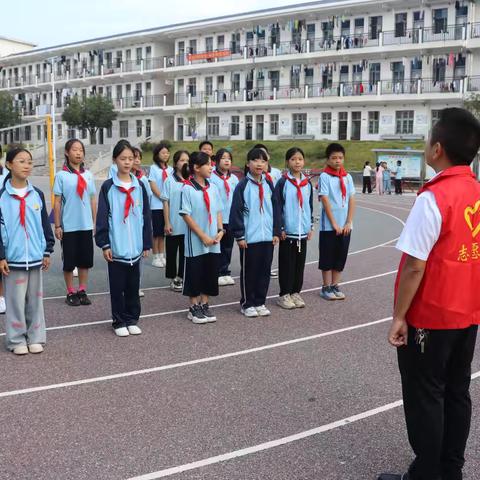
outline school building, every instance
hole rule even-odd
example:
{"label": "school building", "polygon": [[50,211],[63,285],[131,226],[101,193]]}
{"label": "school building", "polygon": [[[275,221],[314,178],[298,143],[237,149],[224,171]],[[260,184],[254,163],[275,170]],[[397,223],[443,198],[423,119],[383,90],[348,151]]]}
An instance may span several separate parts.
{"label": "school building", "polygon": [[[147,139],[197,140],[203,138],[226,140],[324,139],[339,140],[424,139],[441,108],[461,105],[464,98],[480,89],[480,11],[472,1],[412,0],[322,0],[143,30],[46,48],[36,48],[0,57],[0,90],[12,93],[26,123],[49,112],[53,102],[57,116],[57,134],[60,138],[74,135],[87,141],[86,131],[68,131],[60,116],[72,96],[102,95],[111,99],[118,113],[113,128],[98,131],[98,143],[112,143],[123,137],[136,144]],[[45,131],[39,125],[26,134],[39,141]]]}

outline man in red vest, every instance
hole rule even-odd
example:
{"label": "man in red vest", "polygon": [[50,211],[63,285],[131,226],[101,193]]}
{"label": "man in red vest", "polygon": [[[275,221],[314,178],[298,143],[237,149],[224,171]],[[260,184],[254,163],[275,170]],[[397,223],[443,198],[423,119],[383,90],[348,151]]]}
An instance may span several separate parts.
{"label": "man in red vest", "polygon": [[472,409],[469,389],[471,378],[471,368],[480,316],[480,295],[477,288],[480,283],[480,186],[469,167],[480,147],[480,124],[472,114],[460,108],[447,108],[442,111],[438,122],[434,125],[425,149],[426,162],[436,171],[436,175],[420,191],[396,247],[403,252],[395,287],[395,307],[388,340],[397,350],[408,436],[415,458],[406,474],[381,474],[378,480],[461,480],[465,448],[469,433]]}

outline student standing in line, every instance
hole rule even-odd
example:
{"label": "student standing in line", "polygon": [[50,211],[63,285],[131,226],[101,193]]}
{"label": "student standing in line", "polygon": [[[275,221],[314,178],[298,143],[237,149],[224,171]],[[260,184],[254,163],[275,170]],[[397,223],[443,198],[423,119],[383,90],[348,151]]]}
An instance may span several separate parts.
{"label": "student standing in line", "polygon": [[402,189],[403,171],[402,162],[398,159],[397,164],[394,180],[395,188],[395,194],[403,194]]}
{"label": "student standing in line", "polygon": [[220,149],[215,156],[215,162],[216,166],[210,179],[211,183],[215,184],[220,194],[221,202],[223,206],[222,214],[224,234],[221,243],[221,253],[219,275],[218,282],[219,286],[235,285],[235,281],[231,275],[230,265],[234,241],[234,238],[229,227],[229,219],[231,206],[233,197],[233,193],[239,181],[237,176],[231,173],[231,169],[233,161],[231,152],[225,149]]}
{"label": "student standing in line", "polygon": [[[393,319],[388,336],[389,343],[396,348],[402,385],[404,410],[409,441],[415,457],[406,474],[381,474],[379,480],[421,480],[426,479],[461,480],[472,415],[472,402],[469,390],[480,314],[480,296],[477,289],[480,283],[479,220],[478,211],[480,195],[480,186],[470,167],[480,147],[480,123],[470,112],[459,108],[448,108],[441,111],[439,120],[435,123],[425,147],[425,160],[437,174],[421,188],[396,247],[403,253],[396,280]],[[473,473],[471,478],[478,477],[478,473]]]}
{"label": "student standing in line", "polygon": [[364,194],[368,191],[369,195],[370,194],[372,193],[371,176],[372,172],[372,168],[369,161],[366,161],[364,165],[363,174],[363,184],[362,193]]}
{"label": "student standing in line", "polygon": [[[6,306],[4,294],[3,282],[1,278],[0,279],[0,314],[4,314],[6,310]],[[3,187],[4,183],[6,177],[8,173],[8,169],[6,168],[2,165],[0,165],[0,191]],[[0,146],[0,160],[3,156],[3,153],[1,145]]]}
{"label": "student standing in line", "polygon": [[180,292],[183,290],[184,258],[184,248],[186,225],[180,214],[181,193],[187,179],[182,176],[182,170],[184,165],[188,165],[189,159],[189,152],[182,150],[175,152],[173,159],[173,174],[169,176],[165,183],[162,193],[162,199],[164,203],[165,232],[166,252],[166,277],[171,279],[170,287],[173,291]]}
{"label": "student standing in line", "polygon": [[383,165],[382,163],[378,162],[376,166],[376,175],[375,173],[376,181],[376,186],[375,184],[376,192],[379,196],[380,195],[384,194],[383,183],[383,174],[384,170]]}
{"label": "student standing in line", "polygon": [[323,285],[320,293],[321,297],[327,300],[345,300],[345,294],[340,290],[339,285],[341,274],[345,266],[348,254],[352,227],[352,222],[355,210],[355,189],[352,177],[344,170],[345,152],[343,146],[337,143],[332,143],[326,148],[327,166],[319,177],[318,193],[322,206],[320,218],[319,251],[319,268],[322,272]]}
{"label": "student standing in line", "polygon": [[207,140],[203,140],[199,145],[199,151],[205,153],[209,156],[212,161],[214,160],[214,148],[213,143]]}
{"label": "student standing in line", "polygon": [[[147,194],[150,204],[153,194],[151,188],[150,183],[147,176],[142,168],[142,150],[136,147],[132,147],[134,154],[134,160],[132,170],[133,175],[141,182],[142,182],[147,192]],[[140,268],[140,282],[139,297],[144,297],[145,295],[141,288],[144,268],[144,259],[143,256],[140,260],[139,270]],[[118,169],[115,164],[112,165],[116,168],[116,172],[118,172]]]}
{"label": "student standing in line", "polygon": [[44,194],[27,180],[33,170],[33,161],[30,152],[23,148],[13,148],[7,153],[6,162],[9,172],[0,194],[0,272],[2,273],[6,297],[6,313],[5,324],[7,349],[18,355],[43,352],[46,339],[46,331],[43,304],[43,287],[42,270],[48,270],[50,263],[50,256],[53,251],[55,241],[46,209]]}
{"label": "student standing in line", "polygon": [[218,275],[220,256],[220,243],[224,234],[221,214],[222,208],[217,187],[209,182],[212,172],[211,158],[205,153],[201,152],[194,152],[190,155],[189,164],[183,166],[182,176],[189,179],[188,183],[182,188],[180,214],[186,223],[185,244],[185,266],[183,288],[183,294],[191,299],[187,318],[197,325],[216,321],[216,317],[209,307],[209,297],[218,295]]}
{"label": "student standing in line", "polygon": [[246,175],[238,184],[233,194],[229,225],[240,249],[241,272],[240,276],[241,296],[241,312],[247,317],[267,316],[271,313],[265,306],[270,279],[270,272],[273,255],[273,246],[279,243],[279,238],[273,235],[273,184],[266,179],[265,173],[268,157],[264,149],[254,148],[248,152],[245,170]]}
{"label": "student standing in line", "polygon": [[273,201],[274,209],[274,226],[275,236],[280,237],[278,265],[279,263],[279,270],[280,295],[277,303],[281,308],[288,309],[301,308],[305,307],[305,303],[300,294],[302,288],[307,249],[307,240],[312,239],[313,229],[313,189],[309,180],[302,172],[305,164],[304,153],[300,148],[292,147],[286,153],[286,166],[288,170],[276,184]]}
{"label": "student standing in line", "polygon": [[152,192],[151,205],[153,232],[153,258],[152,265],[163,269],[166,265],[164,250],[164,231],[165,227],[163,209],[163,202],[160,198],[164,183],[174,170],[168,166],[170,154],[169,146],[165,143],[161,142],[153,148],[153,163],[150,169],[149,180]]}
{"label": "student standing in line", "polygon": [[387,194],[391,195],[391,172],[388,166],[387,162],[383,162],[382,165],[384,169],[383,172],[383,185],[384,193],[389,193]]}
{"label": "student standing in line", "polygon": [[[91,302],[87,295],[88,272],[93,266],[93,230],[96,214],[96,190],[93,175],[84,168],[85,148],[82,142],[76,139],[69,139],[65,145],[65,162],[61,171],[56,174],[53,188],[54,198],[54,210],[55,236],[62,244],[63,270],[67,293],[65,301],[69,306],[91,305]],[[75,289],[74,284],[73,271],[77,267],[79,276],[79,287]]]}
{"label": "student standing in line", "polygon": [[108,268],[113,326],[116,336],[123,337],[141,334],[141,330],[137,325],[141,310],[139,291],[140,272],[139,263],[142,256],[146,257],[151,246],[151,217],[147,191],[142,182],[137,179],[131,172],[134,160],[134,151],[127,141],[120,141],[113,149],[113,158],[118,168],[117,174],[103,183],[99,196],[95,238],[97,246],[103,250],[103,255],[108,264]]}

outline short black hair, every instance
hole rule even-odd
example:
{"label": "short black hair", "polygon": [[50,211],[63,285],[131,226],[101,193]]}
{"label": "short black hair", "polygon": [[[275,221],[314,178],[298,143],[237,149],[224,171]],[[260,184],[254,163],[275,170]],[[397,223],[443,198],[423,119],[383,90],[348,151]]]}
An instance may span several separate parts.
{"label": "short black hair", "polygon": [[170,153],[170,144],[162,141],[156,145],[155,146],[153,150],[152,157],[152,159],[160,168],[161,164],[159,155],[161,151],[161,150],[165,149],[169,151]]}
{"label": "short black hair", "polygon": [[452,107],[441,110],[440,117],[433,127],[430,136],[430,145],[432,146],[437,142],[442,146],[452,165],[470,165],[477,154],[480,147],[480,123],[471,112],[461,108]]}
{"label": "short black hair", "polygon": [[402,163],[402,161],[400,160],[399,161],[398,159],[397,164],[399,167]]}
{"label": "short black hair", "polygon": [[199,150],[201,150],[201,148],[205,145],[209,145],[213,148],[212,149],[214,148],[212,142],[208,141],[209,140],[206,140],[202,141],[199,145]]}
{"label": "short black hair", "polygon": [[269,152],[268,148],[263,144],[259,143],[253,146],[254,149],[262,149],[266,151],[268,154]]}
{"label": "short black hair", "polygon": [[339,152],[343,153],[344,156],[345,154],[345,150],[343,146],[341,144],[337,143],[332,143],[328,145],[325,152],[326,153],[326,157],[327,159],[334,153]]}

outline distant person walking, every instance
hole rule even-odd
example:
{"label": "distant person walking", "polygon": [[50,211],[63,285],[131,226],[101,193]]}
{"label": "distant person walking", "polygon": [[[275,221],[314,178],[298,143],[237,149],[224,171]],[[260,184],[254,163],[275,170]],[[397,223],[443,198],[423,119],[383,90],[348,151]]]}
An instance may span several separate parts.
{"label": "distant person walking", "polygon": [[362,193],[364,194],[368,191],[369,194],[373,193],[372,192],[371,176],[372,172],[372,168],[369,161],[366,161],[364,165],[363,174],[363,184]]}

